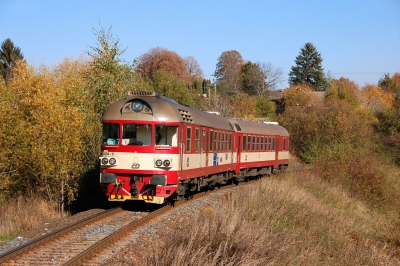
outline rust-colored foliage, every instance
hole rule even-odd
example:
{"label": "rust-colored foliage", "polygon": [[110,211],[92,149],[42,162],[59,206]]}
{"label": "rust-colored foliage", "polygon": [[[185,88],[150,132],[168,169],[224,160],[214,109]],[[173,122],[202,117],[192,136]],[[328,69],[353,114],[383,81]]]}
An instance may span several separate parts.
{"label": "rust-colored foliage", "polygon": [[300,108],[308,106],[314,106],[319,104],[320,102],[313,89],[310,87],[306,85],[292,85],[291,87],[285,90],[284,89],[283,95],[284,103],[285,107],[300,107]]}
{"label": "rust-colored foliage", "polygon": [[151,49],[146,53],[140,56],[137,63],[136,70],[141,74],[152,79],[154,75],[157,70],[163,70],[165,73],[170,74],[182,80],[187,84],[191,84],[192,78],[189,73],[185,63],[185,60],[174,51],[170,51],[164,48],[157,47]]}
{"label": "rust-colored foliage", "polygon": [[371,111],[375,116],[379,113],[384,111],[393,106],[394,97],[393,93],[388,92],[381,89],[372,84],[368,84],[363,87],[362,88],[359,94],[359,97],[360,105],[366,108]]}

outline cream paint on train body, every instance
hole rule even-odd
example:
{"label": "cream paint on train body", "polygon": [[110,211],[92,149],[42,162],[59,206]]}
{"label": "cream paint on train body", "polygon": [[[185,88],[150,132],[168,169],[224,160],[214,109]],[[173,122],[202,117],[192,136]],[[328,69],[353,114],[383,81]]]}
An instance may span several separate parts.
{"label": "cream paint on train body", "polygon": [[[214,165],[214,160],[217,159],[217,164],[220,165],[232,164],[237,162],[237,153],[225,152],[221,152],[217,153],[217,158],[214,158],[214,153],[187,154],[183,154],[182,159],[182,169],[180,169],[180,154],[165,154],[143,153],[120,152],[116,152],[112,155],[100,157],[100,161],[103,158],[115,158],[117,162],[114,166],[106,165],[101,165],[102,168],[115,168],[125,170],[129,170],[133,169],[140,170],[149,170],[153,171],[158,170],[163,170],[174,171],[194,169]],[[272,151],[273,152],[242,152],[240,161],[243,163],[267,161],[275,160],[276,152]],[[164,167],[156,167],[154,161],[158,159],[164,160],[168,158],[171,162],[171,167],[166,168]],[[278,160],[289,159],[289,151],[280,151],[278,154]],[[208,164],[205,163],[208,159]]]}

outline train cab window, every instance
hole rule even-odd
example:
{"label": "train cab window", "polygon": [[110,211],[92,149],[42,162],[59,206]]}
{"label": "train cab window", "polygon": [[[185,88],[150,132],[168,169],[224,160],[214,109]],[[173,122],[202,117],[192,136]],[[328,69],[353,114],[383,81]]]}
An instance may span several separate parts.
{"label": "train cab window", "polygon": [[192,132],[191,127],[187,127],[186,132],[186,151],[189,152],[190,152],[191,148],[191,144]]}
{"label": "train cab window", "polygon": [[197,128],[195,130],[195,151],[197,152],[199,151],[200,143],[200,130],[201,129]]}
{"label": "train cab window", "polygon": [[178,127],[176,126],[170,126],[166,125],[162,124],[164,125],[156,125],[155,130],[155,145],[158,146],[174,146],[174,147],[178,146]]}
{"label": "train cab window", "polygon": [[245,151],[246,149],[246,142],[247,138],[246,135],[243,135],[243,140],[242,151]]}
{"label": "train cab window", "polygon": [[209,149],[211,153],[213,150],[213,131],[210,131],[209,134]]}
{"label": "train cab window", "polygon": [[111,123],[104,123],[103,126],[103,137],[102,135],[103,140],[103,144],[110,145],[118,145],[119,143],[119,136],[120,126],[121,125],[110,122]]}
{"label": "train cab window", "polygon": [[286,149],[286,138],[283,138],[283,149],[281,150],[285,151]]}
{"label": "train cab window", "polygon": [[251,136],[248,136],[247,141],[247,151],[251,151]]}
{"label": "train cab window", "polygon": [[148,124],[136,124],[132,123],[130,124],[124,124],[122,128],[122,145],[144,146],[148,146],[151,145],[152,137],[152,126]]}

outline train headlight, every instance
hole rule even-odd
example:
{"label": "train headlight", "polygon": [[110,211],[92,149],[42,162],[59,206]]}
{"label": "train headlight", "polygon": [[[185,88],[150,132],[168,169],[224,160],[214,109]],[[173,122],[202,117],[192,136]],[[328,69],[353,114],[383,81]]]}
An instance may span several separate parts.
{"label": "train headlight", "polygon": [[143,107],[143,105],[142,101],[138,100],[136,100],[132,102],[132,106],[131,106],[133,111],[138,112],[142,111]]}
{"label": "train headlight", "polygon": [[155,164],[157,167],[161,167],[162,165],[162,160],[161,159],[157,159],[155,162]]}
{"label": "train headlight", "polygon": [[169,167],[171,163],[170,160],[164,160],[163,164],[165,167]]}
{"label": "train headlight", "polygon": [[108,164],[108,159],[106,158],[102,158],[101,163],[105,165],[106,164]]}
{"label": "train headlight", "polygon": [[116,163],[116,159],[115,158],[111,158],[110,157],[109,162],[111,165],[115,165]]}

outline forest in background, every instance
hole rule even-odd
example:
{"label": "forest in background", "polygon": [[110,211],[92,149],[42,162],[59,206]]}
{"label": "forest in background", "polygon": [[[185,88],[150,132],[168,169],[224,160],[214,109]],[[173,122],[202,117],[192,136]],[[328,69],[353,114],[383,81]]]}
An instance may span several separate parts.
{"label": "forest in background", "polygon": [[[309,42],[301,49],[289,76],[289,87],[284,90],[279,104],[284,111],[276,115],[276,105],[268,99],[270,92],[277,89],[283,78],[281,70],[268,63],[246,61],[234,50],[223,52],[217,61],[214,81],[205,79],[201,68],[194,57],[183,58],[176,53],[160,47],[153,48],[135,60],[133,64],[122,61],[120,57],[124,50],[109,31],[93,29],[99,43],[88,52],[89,58],[67,59],[57,65],[34,67],[25,62],[22,57],[12,65],[2,65],[3,78],[0,82],[0,110],[2,117],[0,128],[0,205],[7,205],[13,198],[40,198],[51,203],[60,215],[66,210],[77,211],[102,206],[105,200],[98,186],[98,159],[101,143],[101,115],[108,105],[133,90],[155,91],[174,99],[178,102],[199,109],[217,111],[224,115],[251,120],[277,121],[288,130],[291,136],[291,152],[305,163],[313,165],[315,173],[322,179],[341,185],[352,195],[361,198],[373,206],[396,212],[395,207],[400,207],[399,180],[387,169],[397,169],[400,158],[400,73],[386,74],[375,85],[367,84],[361,87],[354,82],[345,78],[335,79],[323,72],[321,56]],[[309,71],[300,66],[310,61],[316,66]],[[317,96],[320,91],[324,92],[323,97]]]}

